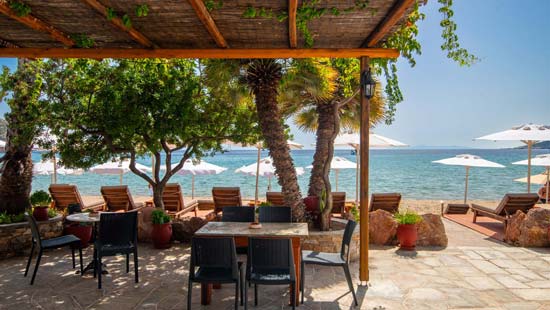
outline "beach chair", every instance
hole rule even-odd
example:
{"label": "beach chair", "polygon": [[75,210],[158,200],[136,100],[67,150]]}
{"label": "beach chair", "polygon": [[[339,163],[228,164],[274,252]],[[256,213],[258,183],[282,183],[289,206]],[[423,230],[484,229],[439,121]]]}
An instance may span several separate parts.
{"label": "beach chair", "polygon": [[105,186],[101,187],[101,193],[105,202],[105,210],[111,212],[136,210],[144,207],[144,203],[135,203],[128,188],[125,184],[124,186]]}
{"label": "beach chair", "polygon": [[538,196],[535,192],[530,194],[524,193],[519,194],[513,193],[509,193],[504,195],[498,206],[495,208],[482,206],[477,204],[471,204],[470,208],[473,212],[473,223],[476,223],[478,217],[489,217],[503,222],[506,230],[509,218],[518,211],[526,213],[535,206],[538,201]]}
{"label": "beach chair", "polygon": [[372,193],[369,208],[369,212],[375,211],[380,209],[392,213],[397,213],[401,199],[401,194],[397,193],[378,193],[373,195]]}
{"label": "beach chair", "polygon": [[51,184],[49,187],[49,191],[53,201],[54,207],[58,210],[64,210],[68,208],[72,204],[78,204],[82,211],[89,209],[96,211],[104,208],[104,202],[100,200],[92,202],[84,202],[80,194],[76,185],[62,184]]}
{"label": "beach chair", "polygon": [[267,202],[271,203],[272,206],[286,206],[285,199],[284,201],[284,196],[282,192],[266,192],[266,198]]}
{"label": "beach chair", "polygon": [[335,214],[340,213],[342,217],[344,217],[345,211],[346,193],[344,192],[333,192],[331,193],[332,197],[332,207],[331,214]]}
{"label": "beach chair", "polygon": [[239,187],[213,187],[212,190],[212,195],[214,203],[214,212],[217,213],[221,212],[225,206],[242,206],[242,201]]}
{"label": "beach chair", "polygon": [[195,217],[198,216],[197,211],[198,204],[192,204],[186,207],[184,203],[183,196],[180,185],[173,183],[171,184],[166,184],[163,194],[163,199],[165,211],[173,218],[178,218],[189,212],[194,211]]}

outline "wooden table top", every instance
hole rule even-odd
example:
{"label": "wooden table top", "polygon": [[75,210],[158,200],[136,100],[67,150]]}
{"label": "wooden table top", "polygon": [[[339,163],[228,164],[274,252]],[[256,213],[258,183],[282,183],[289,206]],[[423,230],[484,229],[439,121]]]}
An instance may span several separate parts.
{"label": "wooden table top", "polygon": [[257,229],[249,228],[250,223],[232,222],[209,222],[194,234],[198,236],[235,236],[258,237],[303,237],[308,236],[308,227],[307,223],[262,223],[262,227]]}

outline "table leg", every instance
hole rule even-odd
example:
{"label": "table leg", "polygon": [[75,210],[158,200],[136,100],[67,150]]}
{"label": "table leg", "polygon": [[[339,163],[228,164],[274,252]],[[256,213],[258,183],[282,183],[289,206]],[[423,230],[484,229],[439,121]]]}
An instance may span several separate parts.
{"label": "table leg", "polygon": [[201,283],[201,305],[209,305],[211,302],[212,288],[212,284]]}
{"label": "table leg", "polygon": [[292,295],[290,295],[290,304],[292,305],[293,301],[296,306],[299,306],[298,300],[299,302],[300,298],[300,291],[299,287],[300,283],[302,269],[301,271],[301,241],[299,237],[293,237],[292,240],[292,245],[296,276],[295,293],[295,299],[296,300],[292,301]]}

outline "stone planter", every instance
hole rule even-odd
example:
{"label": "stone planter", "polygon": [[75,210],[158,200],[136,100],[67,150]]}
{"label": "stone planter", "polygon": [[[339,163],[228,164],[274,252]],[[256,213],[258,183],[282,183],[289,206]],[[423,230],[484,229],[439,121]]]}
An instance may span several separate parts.
{"label": "stone planter", "polygon": [[[31,230],[26,220],[25,222],[10,224],[4,224],[0,225],[0,259],[2,259],[19,255],[23,255],[29,251],[31,246]],[[63,233],[63,217],[59,215],[46,221],[38,222],[39,229],[42,238],[47,239],[61,236]]]}
{"label": "stone planter", "polygon": [[[342,239],[347,221],[342,219],[333,218],[331,224],[332,229],[329,231],[322,231],[310,230],[309,235],[301,240],[302,249],[307,250],[323,252],[327,252],[340,253]],[[357,226],[353,234],[350,246],[350,254],[352,262],[359,259],[359,226]]]}

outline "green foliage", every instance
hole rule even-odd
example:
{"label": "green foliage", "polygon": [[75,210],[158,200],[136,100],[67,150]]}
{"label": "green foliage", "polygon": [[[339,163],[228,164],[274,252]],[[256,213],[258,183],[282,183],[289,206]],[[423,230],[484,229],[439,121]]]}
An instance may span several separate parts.
{"label": "green foliage", "polygon": [[25,213],[15,214],[16,215],[9,214],[5,212],[0,212],[0,224],[9,224],[22,222],[26,221],[25,217]]}
{"label": "green foliage", "polygon": [[416,224],[421,222],[422,221],[422,217],[415,212],[413,211],[406,210],[405,212],[399,212],[394,215],[394,217],[395,221],[399,224]]}
{"label": "green foliage", "polygon": [[209,12],[215,9],[221,9],[223,6],[223,1],[219,0],[220,1],[212,0],[204,0],[204,4],[207,9]]}
{"label": "green foliage", "polygon": [[439,11],[444,16],[439,25],[442,27],[442,32],[441,36],[445,42],[441,46],[442,50],[447,52],[447,57],[458,63],[461,66],[470,66],[480,60],[477,57],[470,53],[464,48],[460,47],[459,39],[456,33],[457,26],[453,19],[454,11],[452,10],[453,0],[437,0],[441,5]]}
{"label": "green foliage", "polygon": [[[6,140],[7,128],[8,125],[6,120],[0,118],[0,140]],[[1,99],[1,95],[0,97]]]}
{"label": "green foliage", "polygon": [[117,17],[116,12],[111,8],[107,8],[106,11],[107,14],[106,15],[107,20],[110,21],[114,18]]}
{"label": "green foliage", "polygon": [[121,19],[124,26],[128,28],[131,28],[132,26],[132,22],[128,14],[124,14]]}
{"label": "green foliage", "polygon": [[16,14],[16,15],[20,17],[24,17],[30,14],[31,12],[31,7],[26,4],[20,1],[10,1],[9,6]]}
{"label": "green foliage", "polygon": [[266,202],[262,202],[258,205],[261,207],[265,206],[266,207],[272,206],[272,203],[268,201],[264,201]]}
{"label": "green foliage", "polygon": [[30,197],[30,201],[33,206],[46,206],[50,204],[51,200],[51,199],[50,195],[46,192],[42,190],[38,190],[40,191],[35,191]]}
{"label": "green foliage", "polygon": [[360,214],[358,206],[354,203],[353,202],[353,206],[350,208],[350,212],[353,218],[356,222],[359,222],[360,220]]}
{"label": "green foliage", "polygon": [[49,218],[53,218],[57,216],[58,214],[56,210],[52,208],[49,208],[47,212],[48,212],[48,216]]}
{"label": "green foliage", "polygon": [[149,8],[147,4],[140,4],[142,5],[137,5],[135,9],[135,15],[138,17],[145,17],[147,16],[149,12]]}
{"label": "green foliage", "polygon": [[152,211],[151,215],[151,219],[153,224],[161,224],[170,223],[171,219],[169,215],[165,213],[162,209],[156,209]]}
{"label": "green foliage", "polygon": [[74,41],[75,41],[76,46],[80,48],[90,48],[94,47],[95,43],[95,39],[91,38],[84,34],[74,34],[69,37]]}

